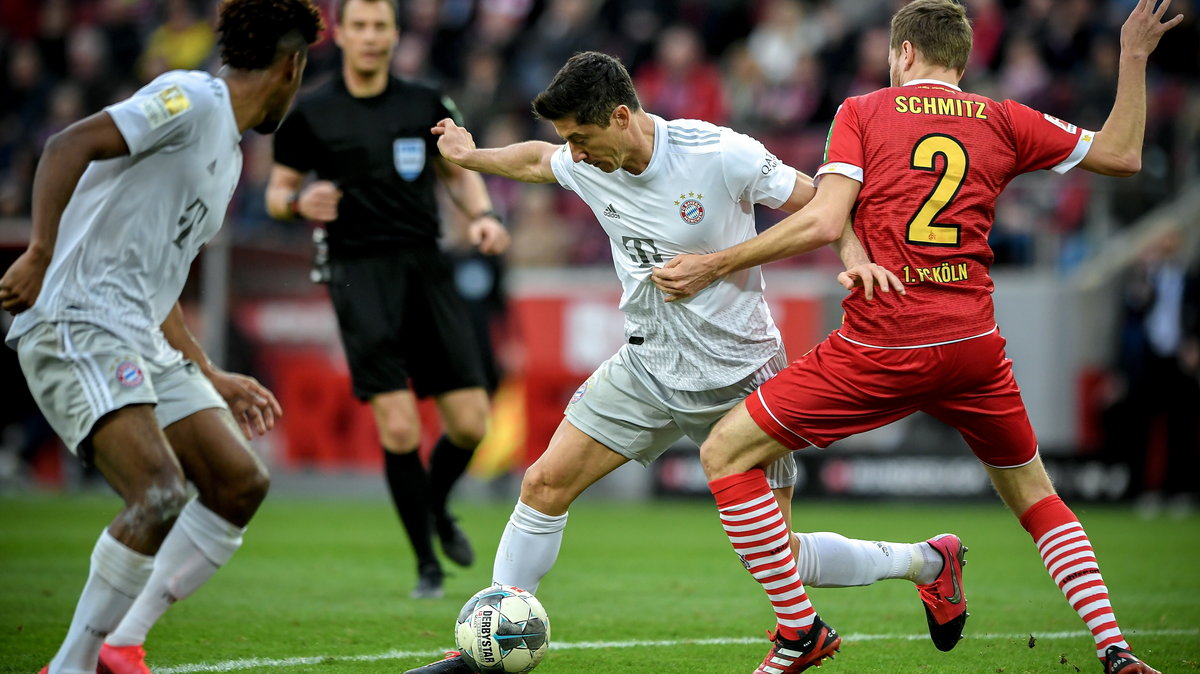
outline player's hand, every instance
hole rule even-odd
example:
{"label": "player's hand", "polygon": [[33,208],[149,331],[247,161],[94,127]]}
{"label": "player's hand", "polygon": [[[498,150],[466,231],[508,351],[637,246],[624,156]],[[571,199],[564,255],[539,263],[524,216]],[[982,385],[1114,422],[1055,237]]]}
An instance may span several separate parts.
{"label": "player's hand", "polygon": [[1172,0],[1163,0],[1155,10],[1155,0],[1140,0],[1122,27],[1120,38],[1121,50],[1124,55],[1139,57],[1146,57],[1155,49],[1164,33],[1182,22],[1184,15],[1178,14],[1166,22],[1161,21]]}
{"label": "player's hand", "polygon": [[297,205],[301,217],[308,220],[320,222],[329,222],[337,219],[338,205],[344,193],[332,182],[323,180],[311,183],[301,192]]}
{"label": "player's hand", "polygon": [[717,279],[716,265],[713,256],[684,254],[675,257],[662,267],[652,269],[652,279],[656,286],[666,294],[666,301],[671,302],[691,296],[701,291]]}
{"label": "player's hand", "polygon": [[906,288],[897,276],[892,272],[884,267],[874,263],[865,263],[839,273],[838,280],[846,290],[851,291],[857,287],[863,287],[865,299],[869,301],[873,299],[875,287],[881,292],[890,292],[891,288],[895,288],[900,295],[906,294]]}
{"label": "player's hand", "polygon": [[228,372],[212,367],[206,374],[218,392],[226,402],[247,439],[252,439],[255,434],[262,435],[274,428],[276,418],[283,415],[282,409],[272,392],[252,377],[240,374]]}
{"label": "player's hand", "polygon": [[33,249],[26,249],[8,269],[0,280],[0,308],[15,315],[24,311],[33,306],[40,292],[50,260],[49,256],[37,252]]}
{"label": "player's hand", "polygon": [[452,119],[447,118],[438,122],[431,130],[434,136],[439,136],[437,143],[439,151],[444,158],[456,164],[460,164],[467,154],[476,149],[471,133],[466,129],[457,125]]}
{"label": "player's hand", "polygon": [[495,218],[488,216],[483,216],[475,220],[469,225],[468,234],[471,244],[477,247],[480,252],[487,255],[498,255],[506,251],[511,242],[511,238],[507,229]]}

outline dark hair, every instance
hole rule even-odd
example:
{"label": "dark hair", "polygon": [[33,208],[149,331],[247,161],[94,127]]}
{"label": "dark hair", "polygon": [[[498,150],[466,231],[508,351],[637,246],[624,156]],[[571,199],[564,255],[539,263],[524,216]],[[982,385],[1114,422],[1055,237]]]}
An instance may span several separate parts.
{"label": "dark hair", "polygon": [[[337,21],[339,25],[344,21],[345,7],[350,0],[337,0],[336,13]],[[399,9],[397,0],[362,0],[365,2],[384,2],[390,5],[397,23],[399,25]]]}
{"label": "dark hair", "polygon": [[613,110],[620,105],[625,105],[634,111],[640,110],[640,104],[629,73],[617,58],[595,51],[574,54],[557,73],[547,88],[535,97],[532,104],[535,115],[545,120],[554,121],[573,116],[579,125],[592,124],[607,128]]}
{"label": "dark hair", "polygon": [[274,63],[278,57],[304,50],[317,39],[324,26],[320,13],[311,0],[223,0],[219,8],[218,32],[222,62],[233,68],[247,70],[265,69]]}
{"label": "dark hair", "polygon": [[961,73],[965,70],[972,49],[972,29],[964,7],[953,0],[916,0],[897,11],[892,19],[890,45],[893,51],[899,49],[904,41],[908,41],[916,47],[930,64],[953,69]]}

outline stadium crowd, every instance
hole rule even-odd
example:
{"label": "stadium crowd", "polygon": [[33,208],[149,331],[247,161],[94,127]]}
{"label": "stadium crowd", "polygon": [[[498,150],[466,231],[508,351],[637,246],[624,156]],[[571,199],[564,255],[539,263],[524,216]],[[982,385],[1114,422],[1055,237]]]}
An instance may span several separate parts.
{"label": "stadium crowd", "polygon": [[[398,75],[436,82],[454,99],[481,146],[496,146],[536,134],[554,141],[551,127],[532,118],[528,103],[571,53],[594,48],[619,56],[634,75],[645,109],[665,117],[695,117],[730,126],[760,138],[787,163],[811,171],[819,164],[829,122],[840,100],[887,84],[888,18],[900,0],[752,0],[400,0],[402,37],[392,67]],[[213,0],[0,0],[0,218],[25,219],[30,211],[30,186],[39,151],[48,137],[71,122],[126,96],[166,69],[214,67]],[[1169,33],[1151,59],[1145,170],[1136,179],[1117,182],[1081,173],[1059,181],[1019,179],[999,205],[993,241],[998,263],[1066,268],[1086,255],[1098,236],[1089,219],[1102,221],[1101,231],[1133,221],[1200,173],[1200,27],[1194,1],[1174,0],[1172,10],[1184,13],[1185,23]],[[975,46],[963,86],[994,98],[1014,98],[1088,128],[1099,128],[1115,92],[1119,29],[1134,0],[964,0],[975,27]],[[608,265],[609,246],[591,214],[562,190],[495,180],[489,185],[516,239],[508,262],[515,266]],[[244,176],[230,211],[235,241],[307,248],[307,231],[270,221],[261,199],[271,160],[269,137],[246,135]],[[338,68],[338,50],[327,39],[313,50],[305,86],[316,86]],[[320,1],[327,18],[335,12],[335,0]]]}

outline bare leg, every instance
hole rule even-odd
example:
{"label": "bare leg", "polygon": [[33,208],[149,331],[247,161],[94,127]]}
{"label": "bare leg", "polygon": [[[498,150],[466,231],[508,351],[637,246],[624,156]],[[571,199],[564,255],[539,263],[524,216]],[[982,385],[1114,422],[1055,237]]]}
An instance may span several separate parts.
{"label": "bare leg", "polygon": [[584,433],[564,419],[554,434],[546,451],[525,473],[520,497],[503,535],[496,554],[493,572],[494,581],[535,591],[544,575],[551,569],[557,557],[566,522],[568,508],[583,491],[628,460]]}
{"label": "bare leg", "polygon": [[171,605],[190,596],[227,562],[241,545],[243,529],[266,496],[269,482],[266,469],[253,453],[227,410],[216,408],[200,411],[169,426],[165,432],[187,475],[198,489],[199,497],[185,508],[155,558],[154,570],[144,589],[117,628],[105,642],[111,646],[139,646],[144,643],[147,633]]}
{"label": "bare leg", "polygon": [[151,573],[153,558],[186,502],[186,491],[182,471],[157,423],[151,406],[142,404],[124,407],[105,416],[96,425],[91,436],[96,466],[125,502],[125,506],[101,536],[94,549],[89,577],[78,602],[67,636],[50,665],[50,671],[95,671],[102,640],[119,623],[142,589]]}

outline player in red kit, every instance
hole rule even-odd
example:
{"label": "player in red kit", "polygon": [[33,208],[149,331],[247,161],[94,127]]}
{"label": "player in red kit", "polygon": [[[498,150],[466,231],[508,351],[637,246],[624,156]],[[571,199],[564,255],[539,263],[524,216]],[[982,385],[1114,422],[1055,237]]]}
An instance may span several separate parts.
{"label": "player in red kit", "polygon": [[[795,449],[819,447],[922,410],[958,429],[985,468],[999,494],[1033,538],[1047,570],[1094,637],[1098,657],[1107,674],[1157,674],[1133,655],[1118,626],[1092,546],[1080,522],[1056,494],[1038,454],[1036,441],[993,315],[989,236],[997,196],[1014,176],[1043,168],[1063,173],[1075,166],[1104,175],[1128,176],[1139,171],[1146,110],[1145,63],[1163,34],[1183,19],[1161,20],[1170,1],[1140,0],[1123,27],[1116,101],[1101,131],[1095,134],[1011,101],[997,102],[958,88],[971,49],[971,28],[963,8],[951,0],[917,0],[900,9],[892,19],[889,63],[893,87],[845,100],[834,119],[815,197],[809,205],[755,239],[707,256],[679,256],[653,275],[670,302],[688,297],[729,272],[809,251],[836,238],[853,210],[855,230],[871,259],[898,275],[908,293],[883,292],[869,305],[859,291],[846,297],[844,325],[733,409],[717,426],[701,448],[701,458],[727,534],[751,574],[765,587],[778,618],[773,647],[757,672],[776,674],[804,671],[834,653],[842,640],[814,611],[760,467]],[[957,641],[967,613],[961,583],[961,552],[954,549],[936,582],[920,588],[935,643],[945,651]],[[839,279],[850,289],[862,281],[844,273]]]}

